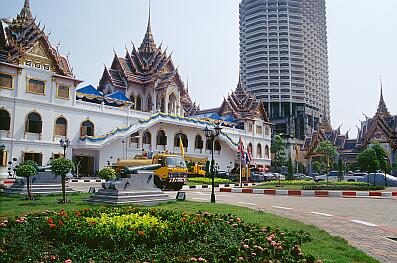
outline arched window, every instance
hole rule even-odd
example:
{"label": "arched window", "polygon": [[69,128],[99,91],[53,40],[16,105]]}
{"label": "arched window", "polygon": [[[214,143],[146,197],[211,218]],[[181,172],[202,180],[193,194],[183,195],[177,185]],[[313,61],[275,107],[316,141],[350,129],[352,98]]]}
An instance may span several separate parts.
{"label": "arched window", "polygon": [[212,148],[212,140],[211,139],[207,139],[206,142],[206,150],[211,150]]}
{"label": "arched window", "polygon": [[171,93],[169,96],[168,109],[168,113],[171,114],[176,114],[177,112],[177,104],[176,100],[177,101],[176,97],[174,93]]}
{"label": "arched window", "polygon": [[42,124],[41,117],[38,113],[34,112],[32,112],[28,114],[26,122],[26,132],[33,133],[41,134],[42,132]]}
{"label": "arched window", "polygon": [[58,136],[66,136],[67,134],[67,122],[65,118],[63,117],[58,117],[55,122],[55,135]]}
{"label": "arched window", "polygon": [[164,131],[163,130],[159,130],[157,134],[157,138],[156,143],[158,145],[167,145],[167,136],[166,136]]}
{"label": "arched window", "polygon": [[0,109],[0,130],[10,130],[10,120],[11,120],[9,112],[3,109]]}
{"label": "arched window", "polygon": [[130,135],[130,143],[133,143],[138,144],[139,142],[139,132],[136,132]]}
{"label": "arched window", "polygon": [[200,135],[196,135],[195,142],[195,149],[203,149],[203,141],[201,136]]}
{"label": "arched window", "polygon": [[262,158],[262,147],[260,143],[258,143],[257,146],[257,158]]}
{"label": "arched window", "polygon": [[265,155],[268,160],[270,157],[270,149],[268,145],[266,145],[265,148]]}
{"label": "arched window", "polygon": [[136,104],[135,99],[135,98],[134,94],[131,94],[130,96],[130,100],[133,104],[134,105],[130,108],[135,109]]}
{"label": "arched window", "polygon": [[175,133],[174,140],[174,147],[179,147],[180,145],[180,137],[181,137],[183,145],[184,148],[188,147],[188,139],[186,135],[181,133],[177,133],[176,135]]}
{"label": "arched window", "polygon": [[81,131],[80,136],[94,136],[94,125],[91,121],[87,120],[85,121],[81,124]]}
{"label": "arched window", "polygon": [[136,98],[135,109],[141,111],[142,109],[142,99],[138,94]]}
{"label": "arched window", "polygon": [[248,146],[248,148],[247,148],[250,153],[252,154],[252,143],[249,143]]}
{"label": "arched window", "polygon": [[214,150],[217,151],[221,151],[221,145],[219,140],[215,140],[214,145]]}
{"label": "arched window", "polygon": [[151,133],[148,131],[146,131],[143,135],[143,144],[147,144],[151,145]]}
{"label": "arched window", "polygon": [[147,105],[146,109],[147,107],[147,112],[151,112],[153,109],[153,105],[152,96],[149,94],[147,98]]}

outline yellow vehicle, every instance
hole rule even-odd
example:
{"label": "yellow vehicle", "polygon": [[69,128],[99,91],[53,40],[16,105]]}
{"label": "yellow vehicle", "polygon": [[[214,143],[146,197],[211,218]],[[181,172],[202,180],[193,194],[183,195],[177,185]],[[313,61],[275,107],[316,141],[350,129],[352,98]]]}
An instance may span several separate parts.
{"label": "yellow vehicle", "polygon": [[153,164],[159,164],[162,166],[154,171],[155,177],[154,182],[157,187],[161,189],[165,189],[180,190],[186,181],[187,179],[188,170],[184,159],[180,156],[172,154],[155,154],[152,159],[141,159],[121,160],[115,164],[114,168],[116,172],[120,172],[123,168],[128,167],[132,167],[143,166]]}
{"label": "yellow vehicle", "polygon": [[196,175],[200,176],[205,177],[206,173],[204,165],[196,164],[195,164],[189,172],[190,175]]}

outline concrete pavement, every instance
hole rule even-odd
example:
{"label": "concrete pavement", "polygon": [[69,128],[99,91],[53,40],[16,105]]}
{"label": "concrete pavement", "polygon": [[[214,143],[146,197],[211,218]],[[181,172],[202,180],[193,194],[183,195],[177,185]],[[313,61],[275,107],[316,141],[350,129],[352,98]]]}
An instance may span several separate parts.
{"label": "concrete pavement", "polygon": [[[271,213],[298,220],[302,222],[315,225],[334,235],[342,236],[352,245],[383,262],[393,263],[397,263],[397,242],[386,237],[393,237],[397,238],[397,199],[389,199],[385,200],[373,199],[352,199],[309,197],[276,196],[260,195],[254,195],[239,193],[224,193],[216,192],[217,202],[246,207],[259,210],[263,210]],[[186,191],[188,200],[206,202],[210,200],[210,190],[199,189]]]}

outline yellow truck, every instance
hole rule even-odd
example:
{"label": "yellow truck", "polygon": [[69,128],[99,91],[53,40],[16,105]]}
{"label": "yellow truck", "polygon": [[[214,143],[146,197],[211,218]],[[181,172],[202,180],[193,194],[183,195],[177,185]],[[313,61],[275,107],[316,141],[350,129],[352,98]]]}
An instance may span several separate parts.
{"label": "yellow truck", "polygon": [[155,186],[161,189],[165,189],[180,190],[184,184],[187,180],[188,170],[184,158],[178,155],[170,154],[155,154],[152,159],[139,159],[121,160],[117,162],[114,166],[115,172],[121,172],[124,168],[142,166],[154,164],[159,164],[162,166],[154,171],[155,178],[154,179]]}

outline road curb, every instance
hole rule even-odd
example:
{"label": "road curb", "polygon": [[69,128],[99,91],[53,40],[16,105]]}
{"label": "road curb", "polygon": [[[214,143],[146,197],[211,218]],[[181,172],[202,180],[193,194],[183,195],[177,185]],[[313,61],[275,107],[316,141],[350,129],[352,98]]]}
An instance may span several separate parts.
{"label": "road curb", "polygon": [[[191,186],[187,185],[185,185],[181,188],[184,190],[193,189],[199,189],[212,188],[212,186],[210,185],[195,185]],[[230,187],[231,188],[237,187],[240,185],[238,184],[215,184],[215,188],[226,188]],[[254,186],[257,184],[255,183],[243,183],[243,186]]]}
{"label": "road curb", "polygon": [[70,179],[69,182],[76,183],[99,183],[106,182],[105,180],[99,179]]}
{"label": "road curb", "polygon": [[397,192],[385,192],[363,191],[336,191],[314,190],[316,191],[310,190],[292,190],[266,189],[244,188],[221,187],[219,190],[221,192],[242,193],[257,194],[275,195],[292,196],[300,196],[323,197],[328,197],[351,198],[377,198],[381,197],[386,198],[390,198],[397,197]]}

